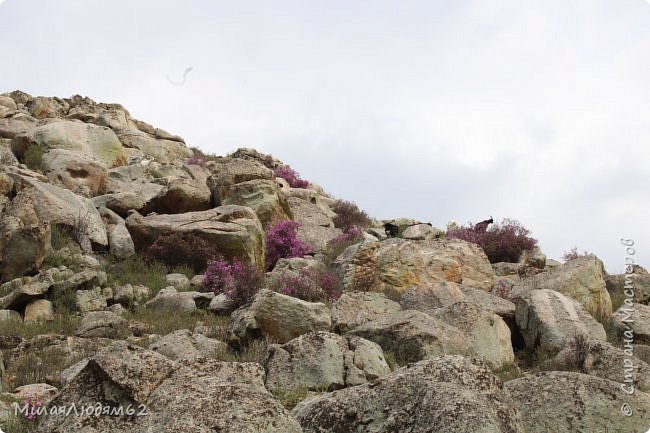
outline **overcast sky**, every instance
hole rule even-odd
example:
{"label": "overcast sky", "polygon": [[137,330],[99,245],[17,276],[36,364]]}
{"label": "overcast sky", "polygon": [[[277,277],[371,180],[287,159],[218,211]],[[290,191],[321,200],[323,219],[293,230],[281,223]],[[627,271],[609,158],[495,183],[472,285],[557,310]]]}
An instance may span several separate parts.
{"label": "overcast sky", "polygon": [[[252,147],[278,157],[334,195],[353,201],[377,218],[412,217],[443,227],[449,220],[478,221],[489,216],[514,218],[530,229],[547,255],[555,259],[572,247],[597,253],[611,273],[623,271],[624,248],[618,243],[621,236],[635,239],[639,263],[650,267],[650,19],[650,4],[643,0],[569,0],[277,1],[5,0],[0,6],[0,93],[18,89],[34,95],[69,97],[80,93],[99,102],[121,102],[133,116],[184,137],[189,145],[222,155],[239,147]],[[188,66],[193,68],[183,86],[171,85],[167,78],[179,82]]]}

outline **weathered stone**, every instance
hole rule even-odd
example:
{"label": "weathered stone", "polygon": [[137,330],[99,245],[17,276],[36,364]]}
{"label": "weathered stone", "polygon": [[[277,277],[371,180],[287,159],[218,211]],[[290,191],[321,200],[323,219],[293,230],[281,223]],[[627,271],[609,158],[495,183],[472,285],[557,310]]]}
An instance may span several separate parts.
{"label": "weathered stone", "polygon": [[14,289],[4,297],[0,298],[0,309],[22,310],[27,304],[46,295],[50,288],[50,283],[46,282],[30,282]]}
{"label": "weathered stone", "polygon": [[261,179],[255,179],[231,185],[212,185],[212,194],[216,205],[237,205],[249,207],[255,211],[262,224],[266,227],[271,221],[289,219],[291,215],[288,205],[283,195],[280,194],[277,184],[273,180]]}
{"label": "weathered stone", "polygon": [[236,310],[232,315],[233,331],[240,339],[245,340],[259,336],[267,336],[282,344],[310,331],[328,330],[331,324],[330,311],[324,303],[312,303],[264,289],[257,293],[251,304]]}
{"label": "weathered stone", "polygon": [[58,393],[58,389],[57,388],[46,383],[38,383],[34,384],[30,384],[21,386],[15,389],[11,396],[21,402],[23,402],[26,398],[30,398],[34,396],[38,396],[40,401],[41,401],[46,405],[50,403],[55,398]]}
{"label": "weathered stone", "polygon": [[20,315],[17,311],[5,309],[1,309],[0,312],[0,323],[12,321],[22,321],[22,319]]}
{"label": "weathered stone", "polygon": [[[625,303],[613,314],[613,322],[620,335],[628,339],[631,332],[635,344],[646,344],[650,345],[650,306],[641,304],[633,303],[631,306]],[[624,335],[627,330],[628,335]]]}
{"label": "weathered stone", "polygon": [[332,218],[334,214],[323,206],[318,204],[318,200],[315,195],[309,200],[290,196],[287,200],[293,219],[301,224],[297,231],[299,238],[308,244],[315,250],[320,250],[324,248],[329,241],[343,233],[340,229],[335,228]]}
{"label": "weathered stone", "polygon": [[126,334],[127,328],[127,321],[113,313],[108,311],[96,311],[87,313],[83,318],[76,332],[76,336],[87,338],[93,337],[114,338],[118,338]]}
{"label": "weathered stone", "polygon": [[[211,193],[205,182],[202,183],[193,179],[180,179],[176,178],[171,180],[158,194],[150,200],[145,211],[169,214],[175,214],[208,210],[213,207]],[[236,203],[223,203],[226,204],[238,204]]]}
{"label": "weathered stone", "polygon": [[94,311],[103,311],[107,306],[107,302],[102,292],[101,288],[97,287],[90,290],[79,290],[75,292],[76,306],[79,311],[83,313]]}
{"label": "weathered stone", "polygon": [[402,238],[412,240],[431,240],[444,237],[444,232],[437,228],[433,227],[429,224],[416,224],[405,228],[401,236]]}
{"label": "weathered stone", "polygon": [[[294,339],[282,345],[274,344],[270,346],[265,368],[267,372],[266,385],[267,389],[278,392],[305,387],[311,390],[327,389],[331,390],[360,384],[389,373],[390,369],[383,357],[383,353],[378,345],[358,337],[342,337],[336,334],[321,331],[308,333]],[[349,344],[348,339],[353,339],[355,343],[353,347]],[[353,372],[361,374],[348,374]]]}
{"label": "weathered stone", "polygon": [[606,341],[606,334],[603,326],[590,316],[580,303],[557,292],[546,289],[532,290],[519,300],[516,305],[516,322],[523,336],[527,348],[532,349],[542,348],[560,350],[576,335],[582,335],[589,339]]}
{"label": "weathered stone", "polygon": [[47,218],[39,216],[33,199],[23,194],[19,193],[5,209],[0,214],[0,282],[8,281],[22,275],[35,273],[42,265],[46,251],[50,244],[50,226]]}
{"label": "weathered stone", "polygon": [[433,283],[429,286],[423,287],[414,287],[406,291],[400,298],[400,304],[404,309],[417,310],[430,314],[440,308],[451,305],[466,298],[461,289],[461,285],[453,282],[442,281]]}
{"label": "weathered stone", "polygon": [[52,403],[57,406],[66,406],[83,401],[91,401],[105,405],[132,404],[137,411],[139,405],[145,405],[148,415],[136,417],[122,416],[91,417],[87,416],[62,417],[56,416],[45,417],[39,428],[38,433],[52,432],[89,433],[86,426],[91,422],[95,432],[137,433],[146,431],[154,433],[201,432],[218,431],[236,433],[262,432],[267,433],[302,433],[300,426],[274,397],[263,388],[263,372],[257,364],[221,363],[204,359],[188,360],[174,362],[159,354],[117,341],[113,346],[107,348],[88,361],[87,365],[73,378]]}
{"label": "weathered stone", "polygon": [[103,194],[106,192],[108,177],[106,168],[102,162],[92,156],[76,151],[61,149],[52,149],[43,156],[43,170],[45,175],[55,183],[61,184],[76,194],[86,197],[91,197]]}
{"label": "weathered stone", "polygon": [[108,236],[109,246],[111,254],[117,258],[124,259],[135,254],[135,247],[133,241],[124,221],[119,215],[105,207],[99,207],[99,212],[104,222]]}
{"label": "weathered stone", "polygon": [[[578,373],[553,371],[539,373],[506,382],[504,387],[510,393],[525,432],[530,433],[565,432],[583,433],[617,431],[626,432],[645,433],[650,423],[650,395],[637,390],[632,396],[623,393],[619,383]],[[631,416],[623,416],[620,409],[625,402],[632,408]]]}
{"label": "weathered stone", "polygon": [[453,433],[460,432],[523,433],[509,395],[504,391],[500,381],[480,361],[459,356],[444,356],[416,363],[400,369],[371,383],[321,395],[305,401],[293,409],[293,414],[300,423],[305,433],[365,433],[386,432]]}
{"label": "weathered stone", "polygon": [[226,295],[222,293],[215,296],[210,303],[207,310],[216,314],[227,315],[231,313],[237,309],[237,304]]}
{"label": "weathered stone", "polygon": [[186,358],[209,357],[219,353],[226,353],[230,351],[228,345],[218,340],[206,337],[200,334],[193,334],[190,330],[182,329],[171,333],[159,339],[147,348],[162,354],[173,360]]}
{"label": "weathered stone", "polygon": [[198,308],[206,308],[214,297],[214,293],[189,292],[191,291],[179,292],[171,286],[159,291],[157,295],[146,303],[144,307],[157,311],[168,311],[172,312],[176,311],[189,312],[194,311]]}
{"label": "weathered stone", "polygon": [[544,255],[539,247],[535,247],[530,250],[524,250],[519,258],[519,262],[532,267],[540,269],[544,269],[546,264],[546,256]]}
{"label": "weathered stone", "polygon": [[[566,348],[558,353],[554,359],[556,364],[568,369],[576,369],[583,373],[625,384],[646,392],[650,390],[650,365],[640,359],[625,353],[623,349],[614,346],[606,342],[594,340],[590,341],[580,337],[572,339]],[[627,368],[626,365],[633,365]]]}
{"label": "weathered stone", "polygon": [[465,332],[469,336],[476,354],[497,368],[513,363],[515,359],[511,339],[511,332],[504,320],[495,313],[483,310],[477,305],[470,302],[461,301],[432,312],[433,317],[443,321]]}
{"label": "weathered stone", "polygon": [[389,299],[383,293],[369,292],[348,292],[342,294],[340,298],[333,303],[331,314],[333,328],[339,332],[346,332],[369,321],[377,319],[381,317],[402,310],[399,304]]}
{"label": "weathered stone", "polygon": [[491,311],[508,320],[514,320],[515,314],[515,304],[510,301],[486,292],[482,290],[461,286],[460,288],[464,295],[466,301],[471,302],[481,307],[482,309]]}
{"label": "weathered stone", "polygon": [[402,310],[367,322],[351,330],[348,334],[359,336],[379,344],[385,352],[390,351],[407,363],[430,358],[444,354],[460,354],[467,355],[473,352],[472,342],[465,333],[450,325],[421,312],[413,310]]}
{"label": "weathered stone", "polygon": [[413,286],[426,287],[438,282],[445,281],[453,282],[485,290],[491,290],[494,276],[492,268],[484,253],[477,245],[458,240],[439,239],[432,241],[414,241],[399,239],[391,239],[381,242],[362,243],[355,252],[340,265],[343,271],[345,290],[368,290],[400,295]]}
{"label": "weathered stone", "polygon": [[113,131],[106,127],[98,126],[77,121],[57,121],[36,127],[27,133],[14,136],[12,143],[12,149],[18,157],[22,157],[30,146],[39,145],[47,149],[62,149],[79,151],[99,159],[106,167],[111,167],[121,160],[126,159],[122,145]]}
{"label": "weathered stone", "polygon": [[569,261],[562,266],[527,278],[516,284],[513,288],[513,292],[521,295],[531,290],[540,289],[548,289],[553,290],[578,301],[584,306],[589,313],[600,320],[605,320],[611,316],[612,310],[612,304],[609,294],[606,289],[604,265],[598,258],[592,255],[588,255]]}
{"label": "weathered stone", "polygon": [[630,286],[632,289],[634,302],[646,305],[650,303],[650,274],[642,267],[637,265],[632,267],[627,274],[609,275],[605,275],[606,287],[611,296],[615,296],[620,299],[624,299],[626,289],[630,294]]}
{"label": "weathered stone", "polygon": [[137,213],[133,213],[127,218],[126,223],[137,250],[141,251],[147,248],[159,236],[176,232],[183,233],[193,233],[218,246],[220,253],[226,258],[242,258],[260,269],[264,268],[264,233],[257,217],[251,209],[238,206],[223,206],[205,211],[171,215],[153,215],[145,217]]}
{"label": "weathered stone", "polygon": [[168,285],[173,287],[180,291],[190,289],[190,280],[184,274],[176,273],[171,274],[167,274],[165,278]]}
{"label": "weathered stone", "polygon": [[52,320],[54,317],[53,305],[50,301],[43,299],[38,299],[31,302],[25,307],[24,316],[24,323],[34,323],[36,322]]}
{"label": "weathered stone", "polygon": [[133,302],[135,298],[134,289],[129,283],[125,285],[116,287],[113,291],[113,301],[120,304],[127,305],[127,306]]}

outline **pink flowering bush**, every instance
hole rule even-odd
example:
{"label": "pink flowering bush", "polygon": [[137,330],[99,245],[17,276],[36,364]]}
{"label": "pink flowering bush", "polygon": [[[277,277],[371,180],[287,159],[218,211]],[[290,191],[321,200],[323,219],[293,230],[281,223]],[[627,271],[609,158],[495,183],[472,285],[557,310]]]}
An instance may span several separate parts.
{"label": "pink flowering bush", "polygon": [[221,258],[217,259],[208,261],[208,265],[204,274],[203,284],[206,289],[213,291],[214,295],[224,294],[239,306],[243,305],[249,302],[262,287],[264,279],[263,275],[251,264],[234,258],[232,262],[228,262]]}
{"label": "pink flowering bush", "polygon": [[292,188],[306,188],[309,184],[309,182],[303,179],[301,179],[299,174],[289,166],[285,165],[274,170],[275,176],[285,179]]}
{"label": "pink flowering bush", "polygon": [[297,237],[297,230],[301,225],[300,223],[292,220],[282,220],[270,226],[266,234],[266,261],[267,269],[271,270],[280,258],[302,257],[312,251],[311,247]]}
{"label": "pink flowering bush", "polygon": [[339,298],[342,292],[342,284],[334,275],[329,272],[316,272],[308,268],[303,268],[297,273],[285,272],[274,278],[269,283],[269,288],[279,293],[289,296],[295,297],[309,302],[326,301],[333,301]]}
{"label": "pink flowering bush", "polygon": [[22,408],[26,408],[28,410],[23,410],[22,412],[27,420],[32,421],[36,421],[37,417],[45,410],[44,407],[45,405],[42,399],[41,400],[37,394],[26,394],[24,398]]}
{"label": "pink flowering bush", "polygon": [[530,232],[517,221],[510,219],[505,219],[500,223],[496,223],[490,226],[487,230],[483,227],[470,223],[463,226],[450,226],[447,232],[447,238],[452,238],[459,239],[474,243],[480,246],[484,251],[491,263],[504,262],[517,262],[522,252],[534,248],[537,244],[537,240],[529,236]]}
{"label": "pink flowering bush", "polygon": [[203,167],[206,167],[206,163],[204,158],[201,156],[196,155],[186,159],[185,162],[188,165],[195,165]]}
{"label": "pink flowering bush", "polygon": [[325,250],[325,256],[327,261],[330,262],[334,261],[344,250],[350,246],[360,242],[363,240],[363,232],[359,227],[351,226],[345,232],[330,240],[327,244]]}
{"label": "pink flowering bush", "polygon": [[332,209],[336,214],[333,220],[335,227],[343,229],[345,231],[353,227],[359,227],[363,228],[368,227],[371,223],[371,219],[365,211],[360,210],[355,203],[343,200],[338,200],[333,204]]}

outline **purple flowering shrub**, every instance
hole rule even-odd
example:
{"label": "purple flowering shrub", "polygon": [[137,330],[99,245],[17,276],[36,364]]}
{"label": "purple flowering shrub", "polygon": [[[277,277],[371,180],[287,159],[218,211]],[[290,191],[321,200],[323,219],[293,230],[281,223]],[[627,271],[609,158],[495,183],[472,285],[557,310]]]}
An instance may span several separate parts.
{"label": "purple flowering shrub", "polygon": [[197,272],[201,272],[207,265],[207,261],[219,254],[218,248],[200,236],[192,233],[180,233],[176,232],[174,233],[160,236],[145,250],[144,257],[147,262],[161,262],[171,266],[187,265],[191,267]]}
{"label": "purple flowering shrub", "polygon": [[270,226],[267,231],[266,236],[266,260],[267,270],[271,270],[280,258],[302,257],[312,251],[311,247],[297,237],[297,228],[301,226],[301,223],[291,220],[282,220]]}
{"label": "purple flowering shrub", "polygon": [[471,222],[463,226],[450,226],[446,234],[447,238],[464,240],[479,245],[484,251],[491,263],[504,262],[518,262],[520,256],[523,251],[533,249],[537,244],[537,240],[529,236],[530,231],[523,227],[518,221],[510,219],[504,219],[502,222],[491,225],[487,230],[479,225],[472,224]]}
{"label": "purple flowering shrub", "polygon": [[195,165],[200,166],[205,168],[206,164],[205,160],[202,156],[196,155],[186,159],[185,162],[188,165]]}
{"label": "purple flowering shrub", "polygon": [[234,258],[231,262],[225,261],[222,257],[214,260],[209,260],[204,274],[203,285],[207,290],[211,290],[215,295],[224,294],[239,306],[244,305],[250,301],[260,289],[263,285],[264,279],[263,274],[256,269],[252,264]]}
{"label": "purple flowering shrub", "polygon": [[38,416],[45,412],[45,405],[43,400],[36,394],[29,394],[29,393],[25,395],[21,409],[23,414],[27,420],[32,421],[36,421]]}
{"label": "purple flowering shrub", "polygon": [[327,261],[330,262],[334,261],[343,251],[350,246],[360,242],[363,240],[363,232],[359,227],[351,226],[343,233],[332,239],[327,244],[325,250],[325,256]]}
{"label": "purple flowering shrub", "polygon": [[342,292],[342,284],[331,272],[317,272],[308,268],[303,268],[297,273],[289,272],[285,272],[274,278],[269,282],[269,288],[279,293],[301,299],[309,302],[326,301],[333,301],[339,298]]}
{"label": "purple flowering shrub", "polygon": [[343,229],[345,231],[354,226],[363,228],[368,227],[371,223],[371,219],[365,211],[360,210],[355,203],[343,200],[338,200],[333,204],[332,209],[336,214],[333,220],[335,227]]}
{"label": "purple flowering shrub", "polygon": [[306,188],[309,184],[309,182],[303,179],[301,179],[299,174],[289,166],[285,165],[274,170],[275,176],[285,179],[292,188]]}
{"label": "purple flowering shrub", "polygon": [[501,298],[507,300],[516,304],[520,297],[520,296],[512,292],[512,284],[508,284],[503,280],[499,280],[496,286],[492,289],[492,294]]}

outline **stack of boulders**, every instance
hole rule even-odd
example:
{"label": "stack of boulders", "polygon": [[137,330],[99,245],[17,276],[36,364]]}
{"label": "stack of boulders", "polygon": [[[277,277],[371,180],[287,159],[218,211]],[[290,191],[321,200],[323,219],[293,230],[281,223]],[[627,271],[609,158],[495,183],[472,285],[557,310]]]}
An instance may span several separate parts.
{"label": "stack of boulders", "polygon": [[[650,279],[645,269],[635,266],[633,275],[608,275],[598,257],[587,255],[562,263],[547,258],[538,248],[523,252],[518,263],[491,263],[479,245],[445,237],[445,232],[427,223],[406,218],[374,221],[357,241],[335,258],[326,258],[328,242],[344,233],[335,224],[335,199],[314,183],[296,189],[274,172],[284,163],[252,149],[241,148],[224,157],[207,156],[188,147],[182,138],[133,118],[122,105],[97,103],[86,97],[56,98],[36,97],[17,91],[0,95],[0,328],[8,331],[0,334],[0,427],[13,416],[9,402],[39,394],[49,406],[98,405],[107,412],[133,410],[113,416],[44,416],[38,432],[305,432],[561,432],[621,431],[645,433],[650,425]],[[273,222],[285,219],[299,221],[298,236],[312,248],[309,256],[280,260],[265,279],[329,271],[340,279],[343,293],[336,299],[314,303],[263,288],[244,306],[225,295],[205,291],[202,275],[166,274],[163,289],[110,281],[111,262],[128,260],[146,251],[161,235],[197,235],[226,259],[237,258],[265,272],[265,233]],[[162,317],[197,317],[196,326],[155,334],[148,325],[130,317],[134,309]],[[22,337],[13,330],[62,318],[72,320],[73,332]],[[218,336],[197,320],[212,315],[228,332]],[[63,231],[72,237],[75,246],[60,248],[55,238]],[[248,348],[262,347],[253,362],[238,362]],[[17,371],[40,371],[35,380],[13,377]],[[634,284],[634,298],[626,296],[628,285]],[[632,408],[628,416],[621,415],[620,408]]]}

